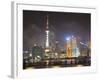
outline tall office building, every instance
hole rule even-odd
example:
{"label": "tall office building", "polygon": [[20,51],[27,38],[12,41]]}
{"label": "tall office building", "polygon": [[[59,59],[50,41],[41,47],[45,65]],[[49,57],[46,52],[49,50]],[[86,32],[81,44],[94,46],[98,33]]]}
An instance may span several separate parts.
{"label": "tall office building", "polygon": [[70,58],[72,57],[72,47],[71,42],[71,38],[69,38],[71,37],[67,38],[67,50],[66,48],[67,57]]}
{"label": "tall office building", "polygon": [[37,61],[41,61],[42,58],[43,60],[43,55],[44,51],[43,48],[36,45],[32,47],[32,55],[34,60]]}
{"label": "tall office building", "polygon": [[68,59],[69,58],[73,57],[77,57],[81,54],[80,53],[79,49],[77,45],[77,41],[76,37],[72,36],[68,38],[67,39],[67,49],[66,50]]}
{"label": "tall office building", "polygon": [[80,53],[78,46],[76,37],[72,36],[72,53],[73,57],[77,57],[81,54]]}

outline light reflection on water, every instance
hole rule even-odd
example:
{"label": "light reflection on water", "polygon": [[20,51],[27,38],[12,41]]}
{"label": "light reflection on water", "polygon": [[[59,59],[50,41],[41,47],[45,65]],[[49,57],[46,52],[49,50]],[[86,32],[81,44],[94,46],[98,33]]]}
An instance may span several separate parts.
{"label": "light reflection on water", "polygon": [[[83,65],[79,64],[79,65],[73,66],[73,67],[83,67]],[[53,66],[51,68],[62,68],[61,66]],[[26,68],[26,70],[36,69],[33,67]],[[49,68],[49,67],[46,67],[46,68]],[[72,67],[72,66],[71,66]]]}

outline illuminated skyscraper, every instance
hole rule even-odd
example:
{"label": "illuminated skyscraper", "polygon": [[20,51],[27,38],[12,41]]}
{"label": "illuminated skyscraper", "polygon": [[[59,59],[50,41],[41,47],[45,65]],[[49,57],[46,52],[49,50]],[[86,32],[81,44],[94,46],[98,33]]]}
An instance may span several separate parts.
{"label": "illuminated skyscraper", "polygon": [[77,41],[76,37],[73,37],[72,35],[72,53],[73,57],[78,57],[80,54],[79,49],[77,45]]}
{"label": "illuminated skyscraper", "polygon": [[72,37],[67,38],[67,49],[66,50],[68,59],[69,58],[74,57],[78,57],[80,55],[79,48],[77,46],[77,41],[76,37],[72,36]]}
{"label": "illuminated skyscraper", "polygon": [[67,50],[66,48],[67,57],[70,58],[72,57],[72,51],[71,38],[69,37],[65,40],[67,40]]}

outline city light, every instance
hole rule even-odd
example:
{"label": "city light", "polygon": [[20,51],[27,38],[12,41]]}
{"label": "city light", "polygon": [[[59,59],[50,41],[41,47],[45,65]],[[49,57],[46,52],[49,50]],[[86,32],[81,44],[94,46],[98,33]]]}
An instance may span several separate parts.
{"label": "city light", "polygon": [[29,56],[32,57],[32,54],[30,52]]}
{"label": "city light", "polygon": [[45,52],[49,52],[49,49],[45,49]]}
{"label": "city light", "polygon": [[80,42],[81,45],[88,46],[88,45],[82,42]]}
{"label": "city light", "polygon": [[84,45],[84,43],[80,42],[80,44]]}
{"label": "city light", "polygon": [[72,38],[74,38],[73,34],[72,36],[66,37],[67,42],[68,41]]}
{"label": "city light", "polygon": [[74,36],[71,37],[74,38]]}
{"label": "city light", "polygon": [[69,41],[70,39],[70,37],[67,37],[66,40]]}
{"label": "city light", "polygon": [[[62,14],[63,16],[60,17],[56,15],[49,13],[45,12],[47,13],[42,15],[43,16],[42,19],[40,15],[40,18],[38,14],[37,15],[37,20],[36,18],[37,23],[31,23],[35,25],[32,25],[32,27],[28,27],[25,25],[26,27],[23,33],[24,34],[23,41],[23,69],[27,69],[31,67],[31,68],[35,69],[44,68],[51,68],[68,67],[75,67],[86,66],[90,66],[91,64],[91,53],[90,42],[89,40],[84,38],[85,34],[83,37],[83,32],[86,33],[87,33],[88,30],[82,30],[82,29],[86,29],[84,28],[80,29],[80,25],[78,25],[75,21],[75,26],[72,21],[70,22],[69,23],[68,19],[69,21],[68,16],[64,17],[66,16]],[[31,22],[35,22],[35,16],[33,15],[32,21],[33,19],[34,21]],[[71,16],[69,15],[71,18],[75,18],[74,17],[72,14]],[[80,17],[79,22],[82,20]],[[39,13],[37,12],[35,13],[31,13],[34,14]],[[27,24],[25,22],[24,20],[24,24]],[[67,20],[66,22],[63,20]],[[66,37],[62,37],[66,35]],[[44,13],[43,11],[41,14]],[[59,14],[60,16],[61,14],[61,13]],[[69,24],[68,25],[68,26],[65,25]],[[76,19],[71,19],[74,20]],[[83,42],[86,41],[88,42]],[[64,19],[65,17],[66,19]],[[87,29],[87,25],[86,28]],[[82,31],[80,31],[81,29]],[[57,17],[54,17],[55,16]],[[26,18],[27,20],[27,17]],[[62,17],[64,18],[61,18]],[[83,24],[83,21],[82,22]]]}
{"label": "city light", "polygon": [[46,48],[50,47],[49,46],[49,30],[46,30]]}

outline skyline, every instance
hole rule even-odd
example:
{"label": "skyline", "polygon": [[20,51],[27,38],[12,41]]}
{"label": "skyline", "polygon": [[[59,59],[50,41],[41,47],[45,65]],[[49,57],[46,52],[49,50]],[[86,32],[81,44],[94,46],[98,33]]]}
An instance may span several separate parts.
{"label": "skyline", "polygon": [[[80,37],[81,41],[84,42],[90,41],[91,31],[91,23],[90,18],[91,18],[90,16],[92,15],[85,13],[75,13],[59,12],[54,12],[38,11],[30,11],[24,10],[23,13],[23,46],[24,48],[31,47],[32,47],[33,44],[37,42],[40,42],[40,40],[44,42],[45,42],[45,38],[46,22],[46,18],[47,14],[49,17],[48,22],[49,20],[49,29],[51,33],[52,34],[50,34],[52,38],[50,39],[55,40],[56,40],[60,42],[60,45],[58,46],[64,46],[64,45],[66,41],[66,37],[72,36],[72,35]],[[41,44],[42,45],[45,43]]]}

